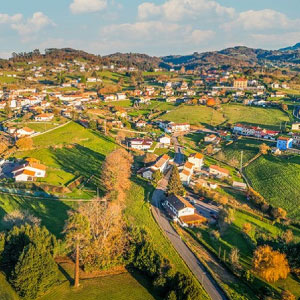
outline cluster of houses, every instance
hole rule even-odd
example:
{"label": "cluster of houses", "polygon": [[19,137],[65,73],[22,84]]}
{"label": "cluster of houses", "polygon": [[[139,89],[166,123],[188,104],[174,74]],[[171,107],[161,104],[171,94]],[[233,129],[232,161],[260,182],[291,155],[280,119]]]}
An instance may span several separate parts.
{"label": "cluster of houses", "polygon": [[189,132],[190,130],[190,124],[186,123],[176,123],[169,121],[160,121],[159,123],[159,127],[167,133],[170,134],[176,133],[180,133]]}

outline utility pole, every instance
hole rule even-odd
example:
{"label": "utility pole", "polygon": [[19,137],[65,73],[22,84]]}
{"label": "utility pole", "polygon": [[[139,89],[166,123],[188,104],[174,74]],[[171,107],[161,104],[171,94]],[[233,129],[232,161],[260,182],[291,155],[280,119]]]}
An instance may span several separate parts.
{"label": "utility pole", "polygon": [[240,170],[242,170],[243,164],[243,149],[241,152],[240,165]]}

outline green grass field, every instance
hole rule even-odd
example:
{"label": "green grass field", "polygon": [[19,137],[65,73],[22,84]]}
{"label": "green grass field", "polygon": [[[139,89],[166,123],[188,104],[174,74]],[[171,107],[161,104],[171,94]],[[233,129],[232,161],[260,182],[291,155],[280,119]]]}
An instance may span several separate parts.
{"label": "green grass field", "polygon": [[204,106],[188,106],[184,105],[177,108],[162,116],[162,119],[180,123],[185,122],[189,123],[193,125],[201,125],[199,124],[208,125],[217,125],[225,121],[225,120],[221,112],[215,110],[211,108]]}
{"label": "green grass field", "polygon": [[[65,126],[46,134],[33,138],[34,144],[38,149],[16,153],[16,157],[20,158],[25,157],[33,157],[39,160],[48,167],[47,176],[42,180],[50,184],[57,185],[63,185],[69,182],[79,174],[88,178],[93,175],[99,176],[102,163],[106,155],[116,148],[117,146],[111,139],[94,132],[75,123],[71,122]],[[71,146],[66,146],[70,144],[74,144]]]}
{"label": "green grass field", "polygon": [[7,282],[5,277],[4,274],[0,273],[0,300],[20,300],[20,299],[8,282]]}
{"label": "green grass field", "polygon": [[[241,153],[243,150],[242,157],[243,165],[253,158],[253,157],[259,153],[259,147],[263,142],[258,140],[243,138],[241,138],[228,145],[223,145],[221,152],[223,157],[224,154],[224,162],[231,164],[233,161],[238,163],[236,167],[240,165],[241,157]],[[266,143],[270,145],[271,147],[272,143]],[[218,157],[218,154],[216,154],[215,157]]]}
{"label": "green grass field", "polygon": [[277,128],[280,126],[280,122],[289,122],[289,117],[285,113],[278,109],[272,108],[273,109],[267,108],[253,107],[249,106],[234,104],[226,104],[222,105],[222,109],[226,118],[227,118],[229,123],[246,123],[254,125],[260,125],[269,128]]}
{"label": "green grass field", "polygon": [[281,207],[287,210],[289,217],[300,220],[300,208],[299,204],[300,188],[300,156],[276,157],[270,155],[268,156],[263,156],[253,162],[246,168],[245,172],[251,183],[254,189],[258,191],[268,202],[277,207]]}
{"label": "green grass field", "polygon": [[108,276],[91,279],[81,280],[79,289],[73,288],[68,281],[51,290],[48,294],[40,298],[40,300],[59,300],[57,299],[79,300],[83,299],[90,300],[110,299],[111,300],[125,300],[129,299],[136,300],[153,300],[155,299],[147,289],[149,285],[142,277],[137,275],[134,277],[128,273],[118,275]]}

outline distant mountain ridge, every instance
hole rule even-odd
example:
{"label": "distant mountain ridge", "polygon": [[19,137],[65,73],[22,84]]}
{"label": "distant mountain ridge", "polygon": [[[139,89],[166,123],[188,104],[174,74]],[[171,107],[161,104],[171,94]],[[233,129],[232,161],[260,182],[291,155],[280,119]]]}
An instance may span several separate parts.
{"label": "distant mountain ridge", "polygon": [[291,46],[284,48],[279,49],[279,51],[288,51],[293,50],[291,51],[296,50],[300,50],[300,42],[298,43],[293,46]]}
{"label": "distant mountain ridge", "polygon": [[159,67],[170,69],[172,68],[179,69],[184,66],[187,70],[202,67],[206,68],[223,66],[232,68],[241,67],[251,67],[262,66],[268,63],[272,63],[276,65],[285,64],[300,64],[300,43],[293,46],[277,50],[268,50],[251,48],[243,46],[239,46],[227,48],[220,51],[212,51],[200,53],[196,52],[189,55],[172,55],[159,57],[151,56],[146,54],[132,53],[116,53],[103,56],[91,54],[84,51],[67,48],[60,49],[52,48],[45,49],[45,54],[41,54],[38,49],[31,52],[15,54],[9,61],[5,60],[0,61],[0,65],[6,65],[13,61],[29,61],[35,59],[54,61],[65,60],[83,59],[98,64],[114,64],[117,66],[136,67],[142,70],[150,70]]}

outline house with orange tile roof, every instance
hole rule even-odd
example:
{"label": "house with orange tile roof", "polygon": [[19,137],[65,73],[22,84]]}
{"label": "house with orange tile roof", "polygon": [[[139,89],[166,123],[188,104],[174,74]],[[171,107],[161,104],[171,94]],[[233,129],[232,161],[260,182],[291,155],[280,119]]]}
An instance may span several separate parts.
{"label": "house with orange tile roof", "polygon": [[46,166],[42,164],[40,164],[38,160],[32,159],[27,159],[25,163],[17,167],[12,171],[13,177],[17,182],[24,181],[33,181],[37,178],[44,178],[46,175]]}
{"label": "house with orange tile roof", "polygon": [[183,197],[176,195],[169,195],[164,204],[164,206],[169,215],[174,218],[174,220],[178,221],[181,225],[185,227],[197,225],[206,222],[206,218],[205,218],[197,213],[195,207],[190,203]]}
{"label": "house with orange tile roof", "polygon": [[36,132],[32,129],[28,127],[24,127],[22,128],[17,130],[16,133],[18,138],[24,137],[26,136],[30,136]]}
{"label": "house with orange tile roof", "polygon": [[164,154],[150,167],[143,170],[142,175],[144,178],[149,179],[151,180],[152,178],[153,173],[158,170],[163,174],[167,170],[169,166],[170,158],[167,154]]}
{"label": "house with orange tile roof", "polygon": [[278,136],[277,143],[277,148],[280,150],[286,150],[292,148],[293,143],[293,139],[291,137],[287,137],[281,136],[279,138]]}
{"label": "house with orange tile roof", "polygon": [[44,113],[37,115],[34,117],[35,121],[50,121],[54,118],[54,114],[50,113]]}
{"label": "house with orange tile roof", "polygon": [[210,175],[213,175],[217,177],[228,177],[230,174],[229,170],[228,170],[224,168],[222,168],[216,165],[212,165],[210,166],[209,167],[209,171]]}
{"label": "house with orange tile roof", "polygon": [[194,169],[197,170],[201,170],[203,165],[203,161],[204,157],[203,154],[199,153],[193,153],[195,154],[191,154],[188,158],[188,162],[189,162],[193,164],[194,164]]}

